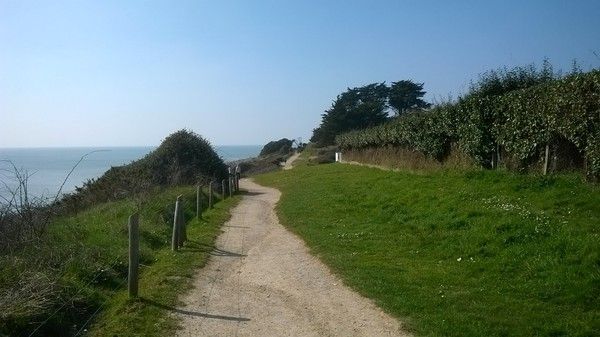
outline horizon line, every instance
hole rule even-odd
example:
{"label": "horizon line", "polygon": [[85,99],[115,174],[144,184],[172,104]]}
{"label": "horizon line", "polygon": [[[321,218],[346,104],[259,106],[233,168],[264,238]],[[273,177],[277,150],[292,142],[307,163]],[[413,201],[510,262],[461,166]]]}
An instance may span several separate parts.
{"label": "horizon line", "polygon": [[[153,147],[157,147],[160,145],[75,145],[73,146],[0,146],[0,149],[48,149],[83,148],[138,148],[145,147],[149,148]],[[261,144],[211,144],[211,146],[215,147],[232,146],[265,146]]]}

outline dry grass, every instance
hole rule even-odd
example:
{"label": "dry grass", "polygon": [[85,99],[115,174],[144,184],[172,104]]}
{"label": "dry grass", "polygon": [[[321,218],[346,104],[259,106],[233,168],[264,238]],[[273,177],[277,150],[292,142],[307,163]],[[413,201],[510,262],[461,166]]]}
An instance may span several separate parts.
{"label": "dry grass", "polygon": [[452,148],[448,156],[442,162],[427,156],[420,152],[406,148],[400,147],[382,147],[378,148],[372,148],[343,151],[343,161],[356,162],[363,164],[369,164],[394,169],[398,169],[412,171],[431,171],[448,168],[464,170],[476,167],[476,165],[468,156],[464,154],[455,147]]}

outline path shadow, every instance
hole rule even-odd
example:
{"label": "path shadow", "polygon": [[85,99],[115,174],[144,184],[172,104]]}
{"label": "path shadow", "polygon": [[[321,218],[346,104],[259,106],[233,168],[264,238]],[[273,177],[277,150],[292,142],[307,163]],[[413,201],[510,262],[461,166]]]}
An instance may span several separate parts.
{"label": "path shadow", "polygon": [[255,196],[264,194],[266,193],[260,192],[256,192],[244,190],[240,190],[239,189],[238,194],[242,195],[251,196]]}
{"label": "path shadow", "polygon": [[214,256],[218,256],[237,257],[246,257],[247,255],[228,251],[216,248],[214,248],[209,254]]}
{"label": "path shadow", "polygon": [[207,253],[212,256],[233,257],[245,257],[248,255],[228,251],[212,246],[214,245],[209,245],[197,242],[192,240],[188,240],[185,245],[181,249],[182,251],[197,252],[203,252]]}
{"label": "path shadow", "polygon": [[150,305],[166,310],[177,313],[191,316],[207,318],[212,319],[217,319],[231,321],[242,322],[246,322],[252,320],[244,317],[239,317],[220,315],[197,312],[179,309],[174,307],[165,305],[152,300],[141,297],[139,300],[144,303]]}
{"label": "path shadow", "polygon": [[240,228],[244,229],[248,229],[251,227],[244,226],[228,225],[223,225],[222,227]]}

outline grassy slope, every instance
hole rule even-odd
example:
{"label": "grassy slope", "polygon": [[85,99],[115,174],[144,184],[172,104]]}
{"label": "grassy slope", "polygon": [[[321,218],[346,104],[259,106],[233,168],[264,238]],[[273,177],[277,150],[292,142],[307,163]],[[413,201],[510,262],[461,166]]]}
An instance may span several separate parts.
{"label": "grassy slope", "polygon": [[[28,251],[23,251],[18,261],[29,261],[22,265],[13,262],[10,266],[14,274],[32,267],[30,262],[38,257],[42,273],[58,280],[60,292],[51,296],[61,296],[59,301],[39,314],[38,318],[29,318],[32,329],[45,319],[64,303],[68,304],[52,316],[36,334],[47,336],[63,336],[86,332],[92,336],[163,336],[176,327],[176,322],[168,314],[177,301],[177,295],[188,288],[195,268],[202,266],[206,261],[221,224],[229,218],[229,210],[239,199],[235,197],[216,204],[213,210],[205,211],[202,220],[195,219],[195,187],[178,187],[155,193],[142,203],[131,200],[104,203],[72,216],[59,219],[50,226],[47,240]],[[140,207],[141,250],[140,299],[129,300],[127,294],[127,217]],[[188,243],[177,254],[170,251],[170,238],[175,198],[182,193],[186,201],[185,214],[188,224]],[[52,267],[50,261],[57,261]],[[89,319],[88,325],[82,325]]]}
{"label": "grassy slope", "polygon": [[[188,226],[188,241],[176,254],[170,250],[170,232],[165,245],[161,243],[161,248],[150,253],[150,247],[142,252],[142,256],[147,262],[142,266],[140,278],[140,298],[136,300],[129,300],[125,289],[116,294],[108,303],[107,309],[94,325],[89,336],[170,336],[177,326],[177,322],[171,314],[178,303],[178,296],[190,288],[196,270],[205,265],[213,248],[214,241],[220,232],[220,226],[230,218],[229,209],[239,202],[239,198],[235,197],[216,204],[214,209],[203,213],[203,220],[196,220],[194,206],[189,202],[186,209],[186,219],[189,219]],[[194,188],[187,188],[187,200],[194,200]],[[145,215],[150,218],[154,215],[151,210]],[[152,233],[146,233],[148,238]]]}
{"label": "grassy slope", "polygon": [[284,193],[277,208],[281,221],[304,239],[314,252],[350,285],[405,322],[419,336],[483,336],[565,335],[582,336],[600,335],[600,189],[584,183],[577,176],[536,177],[489,171],[462,173],[441,172],[424,174],[393,172],[341,164],[310,166],[299,164],[295,169],[256,177],[257,182],[279,188]]}

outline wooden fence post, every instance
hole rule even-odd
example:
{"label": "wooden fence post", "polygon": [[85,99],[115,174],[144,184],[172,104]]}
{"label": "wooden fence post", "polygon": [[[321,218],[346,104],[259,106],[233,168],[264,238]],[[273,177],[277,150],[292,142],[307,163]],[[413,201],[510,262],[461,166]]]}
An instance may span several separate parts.
{"label": "wooden fence post", "polygon": [[544,159],[543,174],[546,175],[547,175],[549,160],[549,143],[547,143],[545,149],[545,155]]}
{"label": "wooden fence post", "polygon": [[196,217],[197,219],[201,219],[202,218],[201,199],[200,200],[201,196],[202,185],[197,185],[196,198]]}
{"label": "wooden fence post", "polygon": [[224,200],[226,198],[226,194],[225,179],[223,179],[222,182],[222,199]]}
{"label": "wooden fence post", "polygon": [[212,179],[209,183],[208,193],[209,195],[209,203],[208,208],[211,209],[213,208],[213,182]]}
{"label": "wooden fence post", "polygon": [[187,241],[187,226],[186,224],[183,204],[184,204],[183,200],[182,200],[180,205],[179,212],[180,212],[178,217],[179,223],[178,227],[179,227],[179,237],[178,243],[179,247],[183,247],[184,242]]}
{"label": "wooden fence post", "polygon": [[501,157],[500,146],[498,143],[496,146],[496,166],[499,167],[501,162]]}
{"label": "wooden fence post", "polygon": [[237,165],[235,170],[236,184],[236,190],[239,191],[239,182],[241,173],[241,169],[239,165]]}
{"label": "wooden fence post", "polygon": [[180,210],[179,212],[180,206],[180,202],[181,196],[182,195],[178,196],[176,201],[174,214],[173,227],[171,245],[172,251],[177,251],[179,247],[179,222]]}
{"label": "wooden fence post", "polygon": [[228,180],[229,186],[228,185],[229,189],[229,196],[232,197],[233,191],[233,176],[230,175]]}
{"label": "wooden fence post", "polygon": [[139,280],[138,282],[139,273],[138,275],[139,263],[139,216],[137,212],[130,216],[128,220],[129,242],[129,255],[128,278],[128,289],[129,297],[133,298],[138,296]]}
{"label": "wooden fence post", "polygon": [[236,188],[237,191],[239,191],[239,182],[241,173],[241,169],[239,165],[237,165],[235,169]]}
{"label": "wooden fence post", "polygon": [[231,198],[232,194],[232,170],[231,166],[228,166],[228,180],[227,185],[228,183],[228,189],[229,195]]}

